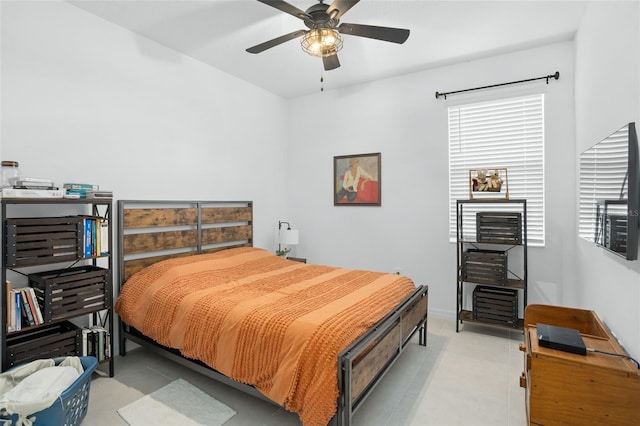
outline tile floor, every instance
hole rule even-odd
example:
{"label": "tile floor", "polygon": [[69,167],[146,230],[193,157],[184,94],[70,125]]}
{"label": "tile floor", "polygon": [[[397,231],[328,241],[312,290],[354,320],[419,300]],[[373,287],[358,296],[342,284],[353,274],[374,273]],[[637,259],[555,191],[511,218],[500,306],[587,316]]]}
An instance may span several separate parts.
{"label": "tile floor", "polygon": [[[524,390],[519,387],[519,378],[523,365],[523,355],[517,348],[523,337],[522,332],[464,323],[460,333],[455,333],[455,321],[429,317],[427,348],[417,345],[417,335],[391,370],[356,414],[353,422],[356,426],[441,425],[498,425],[511,426],[526,425]],[[82,426],[115,426],[127,424],[117,415],[117,409],[179,378],[183,378],[236,410],[237,414],[224,426],[249,426],[256,425],[273,426],[300,425],[297,415],[228,387],[143,349],[138,349],[116,359],[114,379],[95,375],[91,386],[89,409]]]}

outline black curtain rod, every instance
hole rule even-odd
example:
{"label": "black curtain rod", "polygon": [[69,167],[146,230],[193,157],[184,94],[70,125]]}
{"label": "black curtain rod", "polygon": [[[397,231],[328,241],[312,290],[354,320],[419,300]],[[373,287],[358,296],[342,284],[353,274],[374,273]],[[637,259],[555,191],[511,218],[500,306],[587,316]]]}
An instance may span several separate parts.
{"label": "black curtain rod", "polygon": [[510,82],[479,87],[468,89],[461,90],[442,93],[436,91],[435,94],[436,99],[442,97],[446,100],[447,95],[454,94],[471,91],[496,87],[508,85],[528,82],[537,80],[546,79],[546,83],[549,84],[549,79],[553,78],[558,81],[560,75],[557,70],[554,74],[541,77],[533,78],[517,81]]}

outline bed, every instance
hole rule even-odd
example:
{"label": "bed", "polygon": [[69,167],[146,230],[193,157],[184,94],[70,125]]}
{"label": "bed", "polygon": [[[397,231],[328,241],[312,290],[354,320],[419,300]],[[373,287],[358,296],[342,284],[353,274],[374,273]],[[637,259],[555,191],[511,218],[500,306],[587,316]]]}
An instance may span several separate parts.
{"label": "bed", "polygon": [[126,355],[126,342],[130,340],[233,387],[297,413],[305,426],[326,424],[349,425],[354,414],[417,333],[419,345],[426,346],[428,301],[428,288],[399,275],[293,262],[253,245],[253,202],[193,201],[122,201],[118,201],[118,253],[119,293],[116,305],[120,326],[119,339],[120,355]]}

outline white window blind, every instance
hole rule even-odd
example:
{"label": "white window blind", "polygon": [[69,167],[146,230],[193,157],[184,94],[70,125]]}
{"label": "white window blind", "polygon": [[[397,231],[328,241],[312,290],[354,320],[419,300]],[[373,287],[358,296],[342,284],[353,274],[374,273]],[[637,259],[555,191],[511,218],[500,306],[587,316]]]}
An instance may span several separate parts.
{"label": "white window blind", "polygon": [[[587,240],[601,244],[607,244],[603,239],[603,223],[596,223],[598,206],[598,201],[611,200],[623,200],[628,198],[627,172],[628,162],[628,125],[606,138],[606,143],[600,143],[581,154],[580,159],[580,178],[579,229],[579,235]],[[607,210],[608,214],[623,217],[627,215],[627,203],[608,205]],[[600,208],[605,207],[602,203]]]}
{"label": "white window blind", "polygon": [[[544,216],[544,94],[532,95],[449,107],[448,111],[449,123],[449,173],[450,217],[449,229],[451,242],[456,240],[456,200],[469,198],[469,169],[481,169],[506,168],[508,175],[509,199],[527,199],[527,241],[529,245],[543,246],[545,241]],[[475,223],[464,224],[464,229],[475,230]],[[476,210],[500,210],[497,208],[489,209],[485,206]],[[513,206],[506,205],[501,210],[513,209]]]}

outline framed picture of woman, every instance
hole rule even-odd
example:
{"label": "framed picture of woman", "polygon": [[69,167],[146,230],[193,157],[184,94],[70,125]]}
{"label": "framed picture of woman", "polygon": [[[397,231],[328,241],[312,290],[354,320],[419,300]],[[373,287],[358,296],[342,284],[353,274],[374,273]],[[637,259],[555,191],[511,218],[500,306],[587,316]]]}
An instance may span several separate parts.
{"label": "framed picture of woman", "polygon": [[333,180],[334,206],[381,206],[381,153],[370,153],[365,154],[334,156],[334,173]]}

